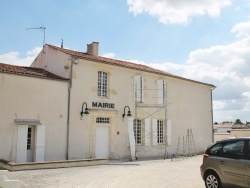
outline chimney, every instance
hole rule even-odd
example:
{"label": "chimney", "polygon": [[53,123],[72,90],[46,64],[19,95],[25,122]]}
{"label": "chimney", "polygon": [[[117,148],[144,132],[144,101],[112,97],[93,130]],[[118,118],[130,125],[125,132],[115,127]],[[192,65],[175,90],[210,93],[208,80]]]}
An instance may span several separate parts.
{"label": "chimney", "polygon": [[92,42],[91,44],[87,44],[87,53],[91,55],[98,56],[98,50],[99,42]]}

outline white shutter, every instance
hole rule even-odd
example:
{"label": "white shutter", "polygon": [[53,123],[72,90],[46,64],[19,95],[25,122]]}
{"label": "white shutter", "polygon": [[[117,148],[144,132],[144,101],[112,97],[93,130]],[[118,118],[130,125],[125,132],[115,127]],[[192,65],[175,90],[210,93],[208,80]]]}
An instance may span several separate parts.
{"label": "white shutter", "polygon": [[27,158],[26,160],[27,154],[27,139],[28,125],[18,125],[17,128],[17,148],[16,159],[16,163],[21,163],[26,162]]}
{"label": "white shutter", "polygon": [[153,132],[152,136],[153,134],[153,140],[152,138],[153,142],[153,145],[157,145],[157,119],[152,119],[152,134]]}
{"label": "white shutter", "polygon": [[140,100],[140,89],[141,85],[140,82],[141,84],[140,78],[141,76],[140,75],[136,75],[135,77],[134,75],[134,101],[135,101],[139,102]]}
{"label": "white shutter", "polygon": [[134,76],[134,100],[138,102],[143,102],[144,96],[144,90],[143,92],[144,84],[144,80],[142,76],[141,75],[138,75]]}
{"label": "white shutter", "polygon": [[158,104],[164,104],[164,80],[162,79],[158,80],[157,79],[157,84],[158,98]]}
{"label": "white shutter", "polygon": [[45,149],[45,126],[43,125],[40,125],[36,126],[36,136],[35,153],[35,162],[40,162],[44,161]]}
{"label": "white shutter", "polygon": [[150,128],[150,123],[151,119],[150,118],[146,118],[148,119],[145,119],[145,146],[149,146],[150,144],[150,137],[151,133]]}
{"label": "white shutter", "polygon": [[170,145],[171,145],[171,120],[168,120],[167,123],[167,144]]}
{"label": "white shutter", "polygon": [[140,76],[141,87],[140,88],[140,93],[141,97],[140,95],[141,99],[140,97],[141,101],[139,102],[144,102],[144,80],[142,76]]}
{"label": "white shutter", "polygon": [[130,146],[131,158],[133,160],[135,160],[136,156],[135,158],[135,140],[133,126],[133,118],[128,118],[128,126],[129,142]]}

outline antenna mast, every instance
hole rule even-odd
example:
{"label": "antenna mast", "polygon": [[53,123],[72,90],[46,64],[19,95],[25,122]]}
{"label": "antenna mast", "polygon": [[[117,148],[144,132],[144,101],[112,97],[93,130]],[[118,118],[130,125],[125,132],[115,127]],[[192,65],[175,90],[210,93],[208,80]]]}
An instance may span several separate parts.
{"label": "antenna mast", "polygon": [[41,27],[31,28],[26,28],[26,30],[30,30],[37,29],[43,30],[44,34],[43,43],[43,52],[44,52],[45,38],[45,31],[46,27],[42,26]]}

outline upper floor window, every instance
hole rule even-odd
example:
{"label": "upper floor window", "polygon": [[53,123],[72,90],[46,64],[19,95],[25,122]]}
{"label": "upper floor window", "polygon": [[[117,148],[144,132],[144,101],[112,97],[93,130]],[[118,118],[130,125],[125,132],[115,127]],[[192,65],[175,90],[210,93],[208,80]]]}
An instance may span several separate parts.
{"label": "upper floor window", "polygon": [[98,96],[103,97],[108,97],[108,74],[107,72],[99,71],[98,72]]}
{"label": "upper floor window", "polygon": [[144,94],[143,90],[144,86],[144,81],[142,76],[141,75],[137,75],[135,76],[134,77],[134,100],[138,102],[143,102]]}

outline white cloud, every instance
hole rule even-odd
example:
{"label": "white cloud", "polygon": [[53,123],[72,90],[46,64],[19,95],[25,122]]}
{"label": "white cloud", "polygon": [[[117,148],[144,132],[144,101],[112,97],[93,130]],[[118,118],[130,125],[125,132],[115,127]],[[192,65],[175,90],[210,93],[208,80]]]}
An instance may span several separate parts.
{"label": "white cloud", "polygon": [[191,17],[196,16],[208,15],[214,17],[219,16],[222,8],[231,4],[231,0],[175,0],[127,0],[127,4],[129,5],[129,11],[135,15],[139,14],[146,13],[152,16],[157,17],[160,22],[165,24],[170,23],[175,23],[186,24],[191,21]]}
{"label": "white cloud", "polygon": [[106,53],[102,55],[103,57],[110,58],[115,58],[115,54],[110,52],[111,53]]}
{"label": "white cloud", "polygon": [[[142,61],[136,60],[129,60],[129,62],[132,62],[138,64],[146,65],[146,63]],[[125,61],[126,61],[126,60],[125,59]]]}
{"label": "white cloud", "polygon": [[0,62],[3,63],[14,65],[25,66],[30,66],[33,61],[37,56],[42,49],[41,47],[35,47],[33,50],[29,51],[26,53],[26,57],[23,58],[19,57],[20,53],[18,52],[11,52],[4,54],[0,54]]}
{"label": "white cloud", "polygon": [[214,118],[215,121],[234,121],[238,118],[244,121],[250,121],[249,113],[250,109],[250,47],[250,21],[248,22],[244,22],[237,24],[232,28],[232,32],[236,34],[236,41],[230,44],[213,46],[206,49],[200,49],[190,52],[189,57],[185,64],[177,64],[169,62],[161,64],[148,64],[148,65],[177,75],[211,84],[217,86],[215,90],[213,90]]}
{"label": "white cloud", "polygon": [[250,22],[242,22],[237,24],[232,28],[231,32],[234,33],[236,33],[236,35],[238,38],[242,38],[250,36]]}

